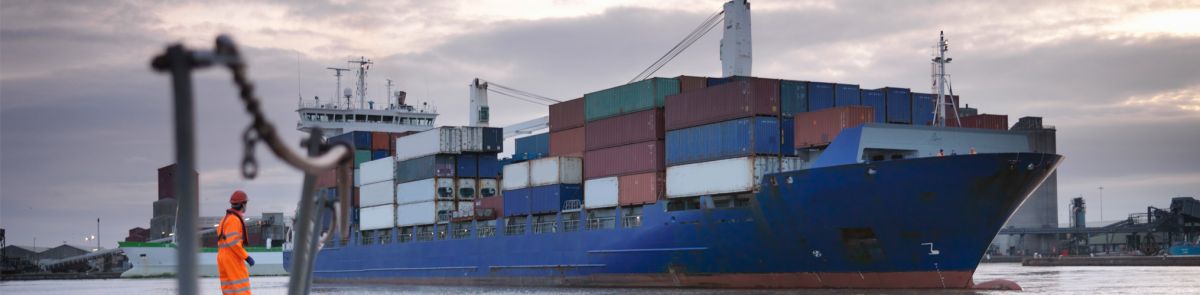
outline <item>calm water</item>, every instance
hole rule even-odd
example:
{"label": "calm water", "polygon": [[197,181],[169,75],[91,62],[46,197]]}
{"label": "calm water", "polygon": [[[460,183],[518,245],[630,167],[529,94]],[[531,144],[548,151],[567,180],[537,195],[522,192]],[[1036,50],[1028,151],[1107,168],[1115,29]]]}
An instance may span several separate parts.
{"label": "calm water", "polygon": [[[993,279],[1008,279],[1018,282],[1025,290],[1020,292],[1002,291],[973,292],[965,291],[931,292],[884,290],[771,290],[759,291],[737,290],[648,289],[593,289],[462,287],[319,285],[314,287],[313,293],[318,294],[659,294],[663,295],[712,294],[906,294],[925,293],[948,294],[1200,294],[1200,267],[1023,267],[1018,264],[982,264],[975,275],[975,281],[980,282]],[[71,294],[174,294],[174,281],[169,279],[114,279],[110,280],[84,280],[0,282],[0,294],[36,294],[40,295]],[[254,294],[286,294],[287,277],[256,277],[252,279]],[[203,294],[220,294],[218,281],[214,279],[202,279],[201,284]]]}

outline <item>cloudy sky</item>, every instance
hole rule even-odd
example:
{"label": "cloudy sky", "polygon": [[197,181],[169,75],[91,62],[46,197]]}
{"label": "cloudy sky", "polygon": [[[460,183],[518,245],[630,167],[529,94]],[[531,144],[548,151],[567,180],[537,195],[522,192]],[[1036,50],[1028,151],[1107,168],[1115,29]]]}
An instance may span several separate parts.
{"label": "cloudy sky", "polygon": [[[156,168],[173,162],[168,78],[149,69],[148,60],[172,41],[207,49],[217,33],[229,33],[242,45],[270,118],[285,131],[294,126],[297,97],[330,97],[335,89],[329,66],[344,66],[347,59],[365,56],[377,62],[368,85],[373,96],[383,98],[385,78],[392,78],[413,99],[439,107],[442,125],[466,124],[467,84],[474,77],[565,100],[628,81],[721,6],[722,0],[692,1],[383,1],[375,3],[303,1],[4,1],[0,3],[0,225],[8,230],[9,244],[84,244],[82,237],[94,233],[94,218],[102,218],[104,247],[113,247],[133,226],[147,227],[156,193]],[[756,76],[859,84],[866,88],[889,86],[928,89],[929,56],[940,29],[951,39],[953,84],[965,102],[987,113],[1043,117],[1058,128],[1059,152],[1068,157],[1060,172],[1059,219],[1065,221],[1067,199],[1082,195],[1098,208],[1098,186],[1103,186],[1104,219],[1115,220],[1150,206],[1166,206],[1172,196],[1200,196],[1200,1],[842,1],[834,2],[753,0],[754,72]],[[250,213],[292,212],[299,190],[300,175],[259,151],[265,169],[258,179],[245,182],[235,170],[242,154],[238,136],[248,122],[226,72],[209,69],[195,76],[202,215],[220,215],[231,190],[244,189],[252,198]],[[718,29],[658,72],[658,76],[719,75]],[[502,125],[545,115],[545,107],[493,96],[493,122]],[[283,137],[296,143],[300,132],[287,131]]]}

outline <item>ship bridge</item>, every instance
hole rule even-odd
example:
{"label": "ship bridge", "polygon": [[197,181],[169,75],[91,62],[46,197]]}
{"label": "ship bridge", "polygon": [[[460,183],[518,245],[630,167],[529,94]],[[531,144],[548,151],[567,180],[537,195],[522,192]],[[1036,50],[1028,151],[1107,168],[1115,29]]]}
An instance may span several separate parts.
{"label": "ship bridge", "polygon": [[407,105],[397,106],[392,106],[382,109],[368,109],[348,108],[334,104],[303,103],[297,111],[300,118],[297,124],[297,129],[306,132],[319,128],[327,137],[354,131],[402,132],[409,131],[425,131],[433,128],[438,114],[433,106],[411,106]]}

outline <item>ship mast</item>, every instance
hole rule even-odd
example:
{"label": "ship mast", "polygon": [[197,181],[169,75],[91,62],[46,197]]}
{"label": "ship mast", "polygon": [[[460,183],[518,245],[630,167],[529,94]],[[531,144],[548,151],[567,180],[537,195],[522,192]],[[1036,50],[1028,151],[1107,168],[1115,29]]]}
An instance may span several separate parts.
{"label": "ship mast", "polygon": [[349,63],[354,63],[358,64],[357,79],[357,85],[356,94],[358,95],[359,109],[365,109],[365,99],[367,88],[367,72],[373,62],[361,56],[359,60],[350,60]]}
{"label": "ship mast", "polygon": [[[343,68],[327,67],[327,69],[335,71],[335,75],[337,80],[336,88],[335,89],[334,100],[336,101],[339,96],[339,91],[341,91],[340,80],[341,80],[342,72],[347,71],[349,71],[349,69]],[[347,109],[349,106],[349,102],[347,102]]]}
{"label": "ship mast", "polygon": [[[933,80],[932,87],[932,92],[936,93],[936,105],[934,109],[934,126],[946,127],[946,106],[950,99],[953,99],[951,90],[951,96],[947,96],[947,87],[948,80],[945,69],[946,65],[953,60],[945,56],[948,49],[947,41],[944,36],[944,32],[940,32],[939,40],[935,49],[935,56],[932,60],[932,76]],[[958,120],[957,115],[954,119]]]}

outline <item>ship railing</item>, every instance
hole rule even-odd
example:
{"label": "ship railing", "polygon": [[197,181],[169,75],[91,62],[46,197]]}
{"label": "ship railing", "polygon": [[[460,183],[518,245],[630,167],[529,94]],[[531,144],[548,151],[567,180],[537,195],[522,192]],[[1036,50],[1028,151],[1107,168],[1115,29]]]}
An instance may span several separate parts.
{"label": "ship railing", "polygon": [[505,226],[505,234],[508,235],[520,235],[524,234],[525,230],[525,225],[523,224],[510,224]]}
{"label": "ship railing", "polygon": [[460,228],[454,230],[452,236],[453,239],[460,239],[467,238],[471,236],[470,229],[466,228]]}
{"label": "ship railing", "polygon": [[588,230],[604,229],[608,229],[615,228],[615,217],[601,217],[597,218],[591,218],[587,219],[587,224],[586,226]]}
{"label": "ship railing", "polygon": [[414,235],[410,233],[411,234],[399,234],[398,237],[400,243],[406,243],[412,241]]}
{"label": "ship railing", "polygon": [[419,241],[432,241],[434,238],[434,233],[432,232],[422,232],[416,234],[416,240]]}
{"label": "ship railing", "polygon": [[448,213],[438,213],[437,216],[437,222],[447,222],[452,218],[452,214],[447,212]]}
{"label": "ship railing", "polygon": [[440,229],[436,232],[437,236],[437,239],[440,240],[445,240],[447,237],[447,231],[444,229]]}
{"label": "ship railing", "polygon": [[626,216],[622,217],[622,227],[627,228],[640,227],[642,223],[640,214],[635,216]]}
{"label": "ship railing", "polygon": [[367,231],[361,231],[360,234],[360,244],[363,245],[371,245],[374,240],[373,232]]}
{"label": "ship railing", "polygon": [[392,236],[390,232],[384,232],[379,238],[379,243],[382,244],[387,244],[392,243]]}
{"label": "ship railing", "polygon": [[478,238],[482,238],[491,237],[495,235],[495,226],[480,226],[477,230],[477,236]]}
{"label": "ship railing", "polygon": [[578,231],[579,227],[579,220],[565,220],[567,221],[563,221],[563,231],[566,232],[571,232]]}
{"label": "ship railing", "polygon": [[582,206],[582,201],[580,200],[568,200],[564,202],[563,206],[562,211],[577,211],[581,210]]}
{"label": "ship railing", "polygon": [[548,222],[535,223],[533,226],[533,233],[538,234],[549,233],[553,233],[557,232],[557,223],[553,221]]}

